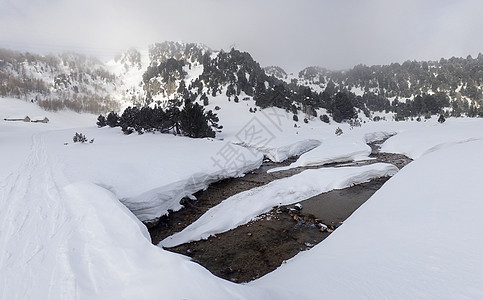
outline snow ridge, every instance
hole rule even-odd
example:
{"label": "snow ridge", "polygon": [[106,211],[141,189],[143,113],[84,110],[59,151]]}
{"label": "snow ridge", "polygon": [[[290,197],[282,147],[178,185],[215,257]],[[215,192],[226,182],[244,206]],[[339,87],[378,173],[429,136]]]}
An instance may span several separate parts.
{"label": "snow ridge", "polygon": [[182,208],[180,200],[185,197],[194,197],[191,195],[198,191],[207,189],[210,184],[227,178],[240,177],[246,173],[260,167],[263,158],[260,154],[256,160],[249,161],[244,165],[237,168],[214,171],[213,173],[204,173],[200,172],[192,175],[188,178],[163,186],[155,188],[145,192],[140,195],[130,199],[129,198],[121,199],[121,202],[127,206],[141,221],[152,221],[168,213],[168,209],[176,211]]}

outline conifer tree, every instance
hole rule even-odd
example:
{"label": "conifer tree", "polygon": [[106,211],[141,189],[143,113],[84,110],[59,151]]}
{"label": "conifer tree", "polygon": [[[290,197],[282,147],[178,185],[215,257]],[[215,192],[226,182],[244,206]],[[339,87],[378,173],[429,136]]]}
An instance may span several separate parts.
{"label": "conifer tree", "polygon": [[102,114],[100,115],[99,115],[97,119],[97,123],[96,123],[99,128],[104,127],[107,125],[106,119]]}
{"label": "conifer tree", "polygon": [[108,115],[106,120],[106,124],[111,127],[115,127],[119,126],[119,117],[116,112],[111,111]]}
{"label": "conifer tree", "polygon": [[205,116],[203,107],[197,103],[193,104],[190,100],[186,99],[184,107],[179,114],[179,123],[181,131],[184,135],[194,138],[210,137],[214,137],[215,133],[208,124]]}
{"label": "conifer tree", "polygon": [[345,120],[348,120],[357,116],[357,114],[355,110],[351,100],[347,94],[343,92],[338,92],[334,97],[334,101],[331,108],[332,116],[335,122],[339,123]]}

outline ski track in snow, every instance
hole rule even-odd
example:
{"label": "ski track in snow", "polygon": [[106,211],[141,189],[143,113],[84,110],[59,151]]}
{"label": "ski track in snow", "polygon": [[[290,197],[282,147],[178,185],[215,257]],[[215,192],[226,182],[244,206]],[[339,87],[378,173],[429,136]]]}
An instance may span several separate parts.
{"label": "ski track in snow", "polygon": [[[71,298],[75,293],[74,275],[70,269],[67,253],[66,236],[73,234],[69,230],[70,226],[65,225],[70,221],[66,216],[60,189],[56,186],[51,162],[48,161],[42,141],[42,135],[33,135],[30,153],[24,163],[4,181],[1,195],[2,219],[0,229],[0,249],[2,249],[0,260],[2,286],[16,285],[20,284],[23,288],[16,290],[17,295],[8,294],[13,289],[4,289],[0,294],[2,299],[30,298],[39,292],[43,295],[50,295],[53,289],[60,289],[61,294]],[[18,279],[18,276],[8,276],[8,274],[22,272],[24,280],[20,282],[10,282],[10,279]],[[63,278],[56,278],[56,274],[63,274]],[[38,277],[41,273],[50,275]],[[63,272],[53,272],[60,268]]]}

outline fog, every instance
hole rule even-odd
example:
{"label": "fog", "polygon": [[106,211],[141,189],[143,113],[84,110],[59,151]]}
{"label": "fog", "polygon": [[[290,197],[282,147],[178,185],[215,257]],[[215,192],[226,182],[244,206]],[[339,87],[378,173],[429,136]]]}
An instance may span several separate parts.
{"label": "fog", "polygon": [[39,53],[59,52],[69,50],[96,56],[105,60],[130,47],[146,48],[150,44],[167,40],[204,43],[214,50],[235,48],[249,52],[262,66],[279,65],[289,72],[297,72],[307,66],[317,65],[330,69],[346,69],[358,64],[386,64],[408,60],[437,60],[441,58],[474,56],[483,51],[483,40],[481,34],[483,27],[483,3],[479,0],[411,0],[403,1],[361,0],[331,1],[323,0],[273,1],[191,0],[167,1],[85,0],[81,1],[41,0],[0,0],[0,47]]}

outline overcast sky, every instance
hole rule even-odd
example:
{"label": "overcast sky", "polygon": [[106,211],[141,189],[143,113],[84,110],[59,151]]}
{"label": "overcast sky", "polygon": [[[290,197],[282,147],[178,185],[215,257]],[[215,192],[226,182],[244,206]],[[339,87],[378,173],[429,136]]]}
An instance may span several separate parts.
{"label": "overcast sky", "polygon": [[442,57],[466,57],[469,53],[474,57],[483,50],[483,0],[477,0],[299,0],[180,0],[174,1],[146,0],[0,0],[0,47],[41,53],[56,52],[68,49],[97,56],[106,59],[131,46],[145,48],[150,44],[167,40],[204,43],[214,50],[227,49],[234,45],[240,50],[249,52],[262,66],[279,65],[289,72],[297,72],[308,66],[317,65],[331,69],[345,69],[361,63],[366,65],[383,64],[408,60],[438,60]]}

